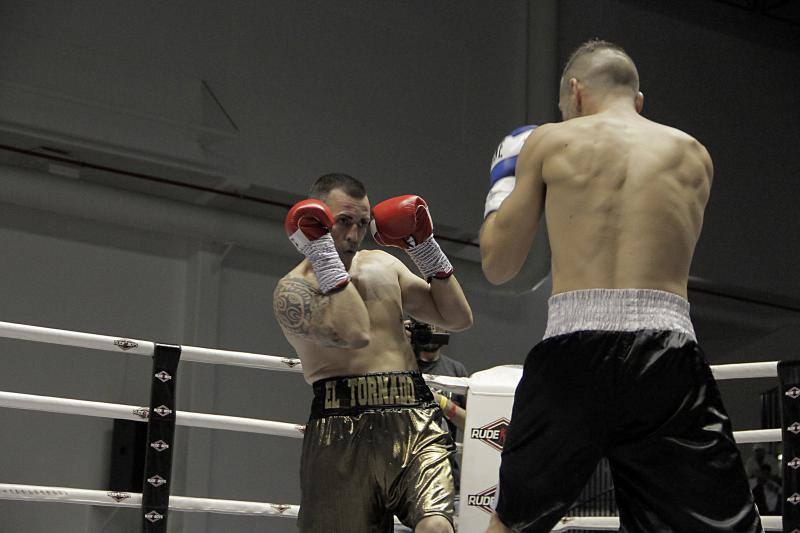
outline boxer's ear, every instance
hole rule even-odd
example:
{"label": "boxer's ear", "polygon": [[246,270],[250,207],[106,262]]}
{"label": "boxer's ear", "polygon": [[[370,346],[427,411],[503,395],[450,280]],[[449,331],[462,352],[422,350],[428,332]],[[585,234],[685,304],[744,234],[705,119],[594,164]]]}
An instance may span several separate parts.
{"label": "boxer's ear", "polygon": [[573,77],[569,81],[570,87],[570,91],[573,98],[575,109],[578,115],[580,115],[582,111],[582,97],[581,88],[577,79]]}

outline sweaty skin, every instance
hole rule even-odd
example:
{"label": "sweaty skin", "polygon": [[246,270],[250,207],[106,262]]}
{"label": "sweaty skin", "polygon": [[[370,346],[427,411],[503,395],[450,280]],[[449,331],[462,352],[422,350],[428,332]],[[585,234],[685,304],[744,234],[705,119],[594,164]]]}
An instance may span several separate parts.
{"label": "sweaty skin", "polygon": [[539,127],[528,139],[517,161],[517,186],[497,212],[487,218],[481,233],[481,247],[484,271],[491,282],[502,283],[514,277],[524,261],[534,237],[543,205],[550,239],[553,294],[591,288],[644,288],[664,290],[686,297],[689,267],[702,224],[704,209],[709,197],[713,171],[709,155],[701,144],[687,134],[644,118],[630,105],[612,107],[593,114]]}
{"label": "sweaty skin", "polygon": [[302,362],[304,377],[308,383],[330,377],[389,371],[417,370],[416,360],[406,337],[403,323],[404,313],[452,331],[465,329],[472,324],[472,313],[455,275],[443,280],[435,279],[429,284],[413,273],[397,258],[381,250],[357,250],[365,234],[370,219],[368,199],[355,200],[336,188],[326,200],[334,215],[334,227],[330,230],[338,251],[351,277],[351,282],[342,290],[325,296],[319,292],[316,277],[308,260],[304,260],[279,281],[274,293],[274,312],[289,343],[293,346]]}

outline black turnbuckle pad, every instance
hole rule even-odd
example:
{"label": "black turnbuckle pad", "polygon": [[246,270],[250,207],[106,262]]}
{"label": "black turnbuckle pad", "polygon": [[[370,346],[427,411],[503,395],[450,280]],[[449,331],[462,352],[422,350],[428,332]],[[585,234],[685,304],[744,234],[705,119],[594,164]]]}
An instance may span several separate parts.
{"label": "black turnbuckle pad", "polygon": [[146,533],[166,533],[171,481],[172,458],[176,420],[176,381],[181,352],[181,346],[157,344],[155,346],[147,436],[147,447],[145,458],[142,503],[143,522],[142,531]]}

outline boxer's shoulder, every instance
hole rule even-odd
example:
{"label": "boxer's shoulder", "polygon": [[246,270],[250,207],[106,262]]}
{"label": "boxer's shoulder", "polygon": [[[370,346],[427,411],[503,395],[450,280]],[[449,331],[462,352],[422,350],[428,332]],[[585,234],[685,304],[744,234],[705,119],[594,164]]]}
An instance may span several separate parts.
{"label": "boxer's shoulder", "polygon": [[382,250],[359,250],[353,263],[361,265],[383,264],[391,259],[395,259],[393,255]]}
{"label": "boxer's shoulder", "polygon": [[559,123],[549,123],[538,126],[534,132],[527,139],[520,152],[518,167],[518,177],[525,177],[532,168],[541,168],[543,162],[554,156],[571,143],[575,141],[576,135],[573,127],[566,122]]}
{"label": "boxer's shoulder", "polygon": [[552,123],[548,123],[538,126],[526,141],[524,146],[522,147],[521,156],[530,156],[535,152],[541,155],[557,149],[565,141],[574,136],[574,128],[570,125],[569,122]]}
{"label": "boxer's shoulder", "polygon": [[313,271],[307,261],[305,260],[300,263],[278,280],[278,286],[281,286],[285,284],[299,281],[303,281],[318,285],[315,283],[311,283],[316,281]]}
{"label": "boxer's shoulder", "polygon": [[383,250],[359,250],[356,257],[356,264],[363,266],[371,266],[375,265],[382,266],[393,264],[400,261],[395,256]]}
{"label": "boxer's shoulder", "polygon": [[363,281],[369,279],[385,277],[387,273],[392,272],[396,269],[396,265],[401,262],[392,255],[382,250],[360,250],[357,254],[350,270],[351,275]]}

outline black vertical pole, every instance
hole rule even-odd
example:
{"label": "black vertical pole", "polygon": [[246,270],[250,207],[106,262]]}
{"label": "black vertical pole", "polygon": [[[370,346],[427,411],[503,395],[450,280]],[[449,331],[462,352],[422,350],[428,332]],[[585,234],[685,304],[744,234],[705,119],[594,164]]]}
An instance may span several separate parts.
{"label": "black vertical pole", "polygon": [[800,471],[800,411],[800,361],[781,361],[778,365],[778,375],[780,383],[780,403],[782,407],[782,436],[783,442],[782,465],[783,487],[783,532],[792,533],[800,530]]}
{"label": "black vertical pole", "polygon": [[155,346],[147,436],[147,447],[145,458],[142,504],[143,522],[142,533],[167,533],[167,519],[171,486],[172,454],[174,447],[174,436],[176,421],[176,380],[181,351],[181,346],[157,344]]}

